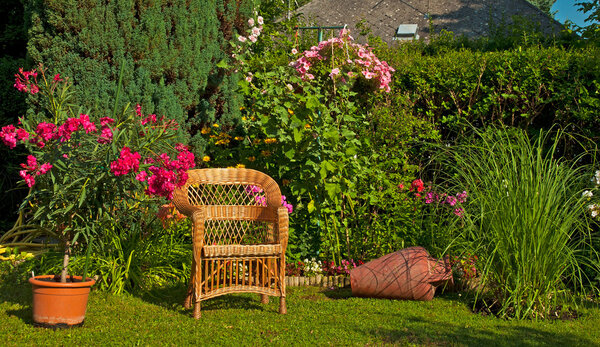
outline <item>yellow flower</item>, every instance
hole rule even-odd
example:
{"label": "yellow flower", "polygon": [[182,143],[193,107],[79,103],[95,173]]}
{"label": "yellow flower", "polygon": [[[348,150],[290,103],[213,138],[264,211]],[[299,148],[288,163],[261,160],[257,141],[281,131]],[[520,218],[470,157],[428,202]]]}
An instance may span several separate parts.
{"label": "yellow flower", "polygon": [[214,127],[218,128],[219,126],[219,125],[215,123],[214,125],[213,123],[213,127]]}
{"label": "yellow flower", "polygon": [[283,179],[282,182],[283,185],[285,186],[289,185],[290,181],[291,180],[286,179]]}
{"label": "yellow flower", "polygon": [[243,106],[239,108],[241,109],[239,110],[244,110],[246,108]]}
{"label": "yellow flower", "polygon": [[288,108],[288,112],[291,116],[292,115],[294,114],[293,110],[289,109]]}
{"label": "yellow flower", "polygon": [[255,139],[254,141],[253,139],[253,144],[256,145],[261,143],[261,140],[259,139]]}
{"label": "yellow flower", "polygon": [[211,159],[210,156],[207,155],[205,156],[201,159],[205,162],[211,161],[209,160]]}
{"label": "yellow flower", "polygon": [[267,144],[271,144],[277,142],[277,139],[273,138],[268,138],[264,140],[264,143]]}
{"label": "yellow flower", "polygon": [[271,151],[267,150],[263,150],[262,152],[261,150],[261,154],[266,157],[270,156],[271,155]]}
{"label": "yellow flower", "polygon": [[253,156],[251,156],[247,158],[250,162],[253,162],[257,159]]}
{"label": "yellow flower", "polygon": [[311,125],[309,124],[305,124],[305,126],[303,126],[307,129],[310,129],[311,127]]}
{"label": "yellow flower", "polygon": [[201,134],[207,134],[211,132],[211,128],[209,127],[203,127],[201,131]]}
{"label": "yellow flower", "polygon": [[243,116],[242,119],[244,121],[248,120],[247,119],[247,117]]}
{"label": "yellow flower", "polygon": [[216,145],[227,144],[231,141],[227,139],[219,139],[221,140],[217,140],[215,143]]}
{"label": "yellow flower", "polygon": [[238,141],[242,141],[244,138],[241,136],[236,136],[234,139]]}
{"label": "yellow flower", "polygon": [[245,165],[243,164],[238,164],[237,163],[236,168],[245,168]]}

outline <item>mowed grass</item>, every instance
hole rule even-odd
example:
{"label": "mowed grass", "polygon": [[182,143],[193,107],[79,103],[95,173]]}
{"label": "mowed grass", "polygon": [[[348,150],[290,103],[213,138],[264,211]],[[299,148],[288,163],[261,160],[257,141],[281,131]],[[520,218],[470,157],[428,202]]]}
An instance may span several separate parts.
{"label": "mowed grass", "polygon": [[37,328],[32,325],[31,290],[28,283],[7,283],[3,280],[0,284],[0,346],[59,345],[220,345],[243,346],[270,345],[377,345],[386,344],[407,345],[546,346],[591,346],[600,344],[600,310],[593,306],[580,309],[580,318],[569,321],[510,321],[472,313],[467,299],[455,293],[440,295],[430,302],[423,302],[354,298],[348,288],[332,290],[314,287],[293,287],[288,289],[288,315],[278,315],[278,300],[272,297],[268,305],[261,305],[258,295],[228,295],[203,302],[203,317],[199,320],[192,319],[190,310],[184,310],[180,305],[186,288],[182,285],[156,290],[141,297],[126,295],[118,296],[96,291],[91,293],[85,324],[79,328],[60,330]]}

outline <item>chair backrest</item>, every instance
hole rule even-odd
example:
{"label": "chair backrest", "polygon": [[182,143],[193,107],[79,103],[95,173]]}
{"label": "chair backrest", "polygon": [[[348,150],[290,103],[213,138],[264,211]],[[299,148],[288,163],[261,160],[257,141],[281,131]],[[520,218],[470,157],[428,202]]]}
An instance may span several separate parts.
{"label": "chair backrest", "polygon": [[203,207],[205,220],[204,229],[204,245],[254,244],[273,243],[277,242],[277,210],[281,205],[281,192],[276,182],[266,174],[252,169],[237,168],[219,169],[211,169],[188,170],[189,178],[184,186],[174,192],[174,202],[181,212],[186,213],[186,207],[180,208],[185,201],[189,207]]}

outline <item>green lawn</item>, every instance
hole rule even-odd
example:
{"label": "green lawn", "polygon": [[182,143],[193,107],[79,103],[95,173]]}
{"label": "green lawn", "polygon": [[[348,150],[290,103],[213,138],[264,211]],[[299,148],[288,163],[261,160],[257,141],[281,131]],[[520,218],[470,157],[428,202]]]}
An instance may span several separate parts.
{"label": "green lawn", "polygon": [[600,344],[600,311],[597,307],[583,308],[579,319],[570,321],[508,321],[472,313],[465,299],[457,294],[444,294],[429,302],[396,301],[356,298],[352,297],[349,289],[330,290],[314,287],[288,288],[288,315],[277,314],[278,301],[273,298],[266,307],[261,304],[258,295],[229,295],[204,302],[203,317],[199,320],[191,319],[191,311],[184,310],[179,304],[183,297],[185,288],[181,286],[162,289],[144,297],[118,296],[96,291],[91,294],[85,325],[79,329],[55,330],[32,327],[30,302],[31,290],[28,283],[9,284],[5,279],[0,285],[0,346],[45,345],[107,345],[111,344],[134,345],[297,345],[377,345],[386,344],[411,345],[475,345],[480,346],[503,345],[562,346],[581,345],[590,346]]}

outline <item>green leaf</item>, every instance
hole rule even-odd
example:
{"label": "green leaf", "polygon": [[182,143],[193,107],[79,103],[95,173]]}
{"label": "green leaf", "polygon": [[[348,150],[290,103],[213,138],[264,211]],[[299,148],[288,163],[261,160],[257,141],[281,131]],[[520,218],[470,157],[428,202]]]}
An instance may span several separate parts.
{"label": "green leaf", "polygon": [[317,98],[313,97],[309,97],[306,102],[306,108],[310,109],[314,109],[318,108],[320,104]]}
{"label": "green leaf", "polygon": [[297,128],[294,128],[293,130],[293,134],[295,142],[297,142],[297,143],[302,141],[302,135],[301,131]]}
{"label": "green leaf", "polygon": [[218,62],[216,66],[220,68],[227,69],[231,68],[230,67],[230,65],[225,61],[227,60],[223,59],[222,60]]}
{"label": "green leaf", "polygon": [[296,152],[294,148],[292,148],[290,149],[284,153],[287,158],[292,159],[294,158],[295,152]]}

